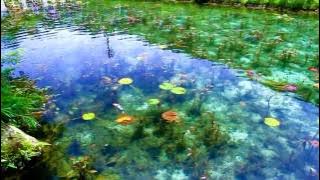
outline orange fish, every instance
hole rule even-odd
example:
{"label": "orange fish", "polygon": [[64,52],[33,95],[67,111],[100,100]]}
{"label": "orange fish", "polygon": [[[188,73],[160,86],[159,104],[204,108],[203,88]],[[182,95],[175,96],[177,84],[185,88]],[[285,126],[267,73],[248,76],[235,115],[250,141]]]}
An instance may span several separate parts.
{"label": "orange fish", "polygon": [[313,72],[318,72],[318,68],[314,67],[310,67],[307,69]]}
{"label": "orange fish", "polygon": [[310,143],[312,147],[318,148],[319,146],[319,141],[317,140],[311,140]]}

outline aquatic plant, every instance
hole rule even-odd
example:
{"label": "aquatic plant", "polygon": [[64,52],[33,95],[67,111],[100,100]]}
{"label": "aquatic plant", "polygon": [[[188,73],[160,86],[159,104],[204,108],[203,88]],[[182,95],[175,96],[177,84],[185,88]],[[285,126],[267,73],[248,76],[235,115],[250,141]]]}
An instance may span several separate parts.
{"label": "aquatic plant", "polygon": [[292,58],[297,56],[297,53],[295,49],[285,49],[278,55],[278,59],[281,61],[283,66],[284,66],[291,62]]}
{"label": "aquatic plant", "polygon": [[173,122],[179,122],[179,118],[178,113],[177,113],[174,111],[170,111],[172,110],[168,111],[167,111],[161,114],[161,116],[165,121],[170,123]]}
{"label": "aquatic plant", "polygon": [[[201,118],[197,114],[190,116],[195,112],[202,114],[201,110],[192,105],[190,112],[187,108],[186,118],[180,123],[167,123],[161,120],[161,113],[168,109],[149,111],[140,110],[136,112],[128,110],[134,117],[139,116],[136,123],[126,127],[114,126],[115,122],[106,120],[114,118],[114,113],[105,112],[105,118],[104,122],[96,121],[99,125],[103,124],[103,129],[96,126],[90,128],[95,129],[105,142],[103,143],[110,143],[112,147],[120,149],[113,158],[96,156],[107,161],[106,166],[102,165],[102,168],[107,168],[114,169],[127,175],[131,175],[133,171],[141,170],[139,175],[143,175],[144,171],[150,167],[160,167],[154,165],[154,159],[159,160],[160,165],[169,169],[173,166],[184,167],[188,166],[193,168],[186,169],[186,172],[196,171],[194,179],[198,178],[206,174],[203,169],[207,169],[208,153],[211,158],[219,156],[219,153],[223,153],[223,145],[229,144],[226,139],[218,124],[225,119],[215,119],[214,115],[211,116],[203,114]],[[125,28],[128,33],[134,34],[138,32],[146,37],[152,42],[168,43],[166,41],[172,41],[177,42],[188,52],[188,48],[193,49],[197,57],[207,55],[207,49],[212,49],[211,59],[215,60],[216,46],[208,46],[207,36],[200,33],[205,26],[198,25],[209,22],[205,20],[201,21],[195,17],[191,18],[191,23],[180,29],[175,25],[174,18],[166,16],[168,14],[173,13],[176,8],[168,9],[168,12],[160,11],[164,14],[160,16],[150,16],[148,5],[142,8],[136,3],[140,14],[144,14],[146,21],[142,23],[144,27],[134,20],[135,16],[130,14],[135,7],[122,9],[116,8],[123,14],[127,14],[128,17],[116,14],[118,18],[114,18],[111,10],[103,8],[104,3],[101,3],[102,8],[95,8],[97,4],[93,1],[88,3],[90,8],[86,7],[82,15],[75,18],[68,16],[72,22],[83,27],[82,23],[86,26],[87,30],[95,32],[101,28],[97,25],[105,26],[104,30],[112,31],[118,28]],[[250,63],[243,64],[243,66],[258,73],[262,71],[264,76],[273,76],[269,67],[273,67],[278,68],[279,60],[271,54],[260,51],[253,58],[258,60],[257,67],[251,67]],[[234,23],[229,18],[229,14],[234,16],[238,14],[231,12],[235,9],[231,11],[226,11],[222,19],[226,19],[229,23],[221,23],[221,28],[216,28],[214,23],[209,29],[205,29],[209,34],[211,27],[216,34],[218,45],[219,43],[219,37],[229,37],[225,34],[232,36],[239,33],[235,33],[229,29],[239,30],[238,26],[230,27],[224,24]],[[226,44],[220,55],[223,60],[217,60],[223,62],[227,62],[234,66],[239,65],[237,55],[237,43],[233,43]],[[165,15],[168,22],[163,23],[171,25],[170,36],[164,33],[155,35],[154,27],[149,23],[155,17],[162,25],[163,16]],[[91,8],[94,9],[96,14],[103,12],[108,12],[108,19],[114,19],[111,26],[105,22],[105,17],[101,16],[101,20],[91,20],[96,16],[89,13]],[[243,48],[243,53],[248,54],[249,61],[251,61],[250,53],[255,50],[256,46],[254,45]],[[93,146],[86,147],[90,154],[99,154],[97,149],[101,149],[101,145]],[[178,42],[180,38],[174,38],[177,32],[182,36],[188,37],[186,43]],[[185,8],[180,17],[186,16],[189,10],[188,7]],[[293,68],[288,65],[288,69],[296,72],[300,71],[300,68]],[[248,27],[252,30],[252,27],[259,29],[261,27],[248,23]],[[62,143],[68,142],[69,136],[57,142]],[[191,25],[192,33],[184,33],[187,28]],[[256,174],[257,168],[252,168],[251,174]],[[263,38],[255,40],[260,43],[263,43]],[[245,42],[241,40],[238,48],[245,47],[240,44]],[[264,37],[272,33],[273,29],[271,28],[269,33],[264,35]],[[135,25],[124,26],[123,22]],[[226,41],[238,40],[235,38],[230,38]],[[214,137],[224,139],[218,142]],[[210,8],[207,12],[211,11],[215,14],[214,9]],[[241,32],[249,32],[244,27]],[[297,91],[300,92],[300,85],[297,85]],[[276,21],[279,26],[286,25]],[[311,88],[315,89],[312,84],[308,84]],[[202,8],[202,12],[206,12],[206,8]],[[275,49],[282,48],[279,44]],[[290,60],[290,65],[296,63]],[[166,100],[164,105],[170,104]],[[205,133],[201,132],[204,126]],[[252,164],[250,169],[256,165]],[[260,19],[263,25],[264,20]],[[61,159],[66,158],[60,155]],[[239,16],[244,15],[239,12]],[[85,17],[90,15],[90,19]],[[230,53],[226,50],[230,48]],[[140,121],[140,116],[144,117]],[[72,132],[78,128],[73,128]],[[305,35],[309,34],[306,30]],[[260,65],[261,69],[257,70]],[[268,25],[265,29],[269,29]],[[308,61],[308,65],[312,65]],[[182,108],[185,104],[181,104]],[[182,112],[181,108],[178,112]],[[229,121],[228,117],[225,121]]]}
{"label": "aquatic plant", "polygon": [[116,120],[116,122],[122,125],[126,125],[130,124],[134,122],[134,118],[135,117],[131,116],[125,114],[123,114],[119,116]]}
{"label": "aquatic plant", "polygon": [[155,98],[151,98],[153,99],[148,99],[147,103],[150,105],[158,105],[160,102],[160,100]]}
{"label": "aquatic plant", "polygon": [[170,90],[173,94],[181,95],[186,93],[186,89],[182,87],[175,87]]}
{"label": "aquatic plant", "polygon": [[201,111],[202,103],[200,95],[197,95],[194,99],[190,106],[186,108],[186,111],[189,116],[197,117],[201,115]]}
{"label": "aquatic plant", "polygon": [[[174,14],[177,7],[170,8],[168,4],[160,4],[168,9],[165,13],[156,13],[152,3],[146,8],[142,8],[143,14],[134,7],[138,4],[125,2],[126,6],[125,9],[119,8],[110,8],[115,3],[101,3],[93,2],[90,6],[99,6],[99,11],[93,14],[87,6],[83,4],[86,13],[81,14],[81,20],[75,15],[72,23],[81,26],[85,23],[87,29],[96,33],[100,30],[112,32],[118,28],[122,28],[127,29],[130,34],[139,34],[144,36],[149,42],[157,44],[167,44],[170,46],[177,44],[176,48],[197,57],[204,57],[216,61],[227,63],[232,67],[247,69],[252,69],[257,72],[259,67],[259,71],[265,78],[272,78],[272,68],[285,67],[297,73],[304,73],[302,69],[306,66],[317,66],[318,62],[318,51],[315,45],[319,37],[319,33],[315,33],[318,26],[317,21],[314,21],[309,18],[304,18],[306,21],[287,14],[270,14],[267,19],[264,14],[255,17],[255,22],[260,22],[257,24],[247,21],[245,18],[238,24],[234,22],[236,12],[232,9],[220,9],[223,11],[228,12],[224,19],[231,22],[230,25],[224,24],[224,21],[217,21],[211,29],[205,29],[216,15],[215,11],[221,11],[213,8],[206,7],[202,9],[202,14],[212,17],[207,20],[201,20],[196,17],[188,17],[195,6],[186,7],[180,18]],[[6,25],[1,26],[6,29],[3,32],[8,36],[16,36],[11,32],[26,28],[36,29],[36,22],[43,19],[40,14],[37,16],[29,12],[27,18],[23,16],[19,18],[15,17],[5,17],[3,21]],[[290,29],[294,27],[294,23],[298,23],[301,27],[308,26],[310,30],[302,32],[299,28],[291,33],[285,28],[280,29],[272,25],[277,23]],[[310,35],[310,41],[307,45],[296,43],[292,44],[291,42],[298,42],[297,38],[301,37],[300,33]],[[102,12],[107,9],[110,13],[109,21],[103,17],[98,20],[91,18]],[[280,2],[284,4],[294,4],[294,1],[282,0],[278,2],[268,0],[267,5],[276,4]],[[249,56],[253,54],[255,56],[244,63],[238,60],[242,56]],[[10,25],[10,20],[19,22],[16,28]],[[304,57],[308,57],[305,62],[299,60]],[[314,102],[318,101],[312,97],[309,101]],[[298,53],[289,53],[294,51],[299,49]],[[304,9],[308,2],[303,2]],[[314,4],[318,7],[318,2],[313,1]],[[245,17],[245,13],[241,12],[240,15]],[[74,3],[66,3],[74,7]],[[61,13],[67,14],[62,8]],[[247,1],[242,1],[246,4],[252,1]],[[153,31],[156,27],[160,31]],[[253,26],[259,27],[252,30]],[[259,4],[259,2],[252,2],[254,4]],[[156,14],[150,18],[150,14]],[[243,33],[245,36],[238,36]],[[48,26],[53,26],[49,22]],[[296,65],[302,65],[298,68]],[[120,14],[117,12],[121,10]]]}
{"label": "aquatic plant", "polygon": [[134,81],[130,78],[122,78],[117,82],[120,84],[124,85],[128,85],[132,83]]}
{"label": "aquatic plant", "polygon": [[95,114],[91,112],[87,113],[85,113],[82,115],[82,119],[85,120],[93,120],[95,118]]}
{"label": "aquatic plant", "polygon": [[203,141],[204,145],[206,145],[209,149],[213,149],[217,147],[226,145],[226,142],[227,144],[229,138],[227,134],[222,132],[219,128],[218,123],[217,125],[216,119],[214,113],[210,112],[206,112],[202,113],[199,120],[199,124],[196,124],[197,129],[199,128],[198,132],[197,132],[196,136]]}
{"label": "aquatic plant", "polygon": [[286,88],[292,89],[293,91],[294,87],[292,85],[292,87],[287,84],[289,83],[285,82],[279,82],[267,79],[260,81],[261,83],[266,85],[270,87],[275,90],[280,91],[284,91],[288,89]]}
{"label": "aquatic plant", "polygon": [[19,62],[21,49],[6,56],[1,57],[1,67],[5,64],[8,66],[1,68],[1,164],[2,170],[6,173],[8,169],[22,169],[32,159],[41,155],[43,147],[50,144],[38,141],[37,139],[23,132],[22,130],[29,132],[34,132],[38,131],[38,127],[40,126],[39,121],[44,112],[44,103],[46,103],[50,97],[46,95],[46,90],[37,88],[34,81],[32,81],[26,77],[13,77],[12,74],[15,65]]}
{"label": "aquatic plant", "polygon": [[89,157],[87,156],[82,156],[78,157],[70,157],[72,170],[67,173],[65,177],[68,178],[75,178],[83,180],[94,177],[93,174],[97,173],[98,172],[90,167],[91,161]]}
{"label": "aquatic plant", "polygon": [[163,82],[163,83],[159,85],[159,88],[163,90],[170,90],[174,88],[176,86],[172,84],[167,82]]}
{"label": "aquatic plant", "polygon": [[[39,125],[37,118],[38,116],[36,112],[42,112],[42,108],[44,103],[48,100],[48,96],[46,96],[46,90],[35,87],[35,82],[25,77],[19,77],[13,78],[12,76],[13,68],[1,68],[1,122],[15,125],[17,127],[27,131],[31,131],[36,129]],[[17,59],[5,58],[6,59],[1,59],[2,63],[11,64],[15,64],[18,62]]]}
{"label": "aquatic plant", "polygon": [[264,123],[269,126],[272,127],[276,127],[280,125],[280,121],[274,118],[270,117],[266,117],[264,120]]}

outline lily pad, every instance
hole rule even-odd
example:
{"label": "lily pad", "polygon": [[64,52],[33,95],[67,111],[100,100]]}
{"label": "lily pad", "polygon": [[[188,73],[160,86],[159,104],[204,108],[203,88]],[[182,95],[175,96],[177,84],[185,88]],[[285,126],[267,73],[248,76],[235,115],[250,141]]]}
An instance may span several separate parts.
{"label": "lily pad", "polygon": [[276,127],[280,125],[280,121],[274,118],[268,117],[269,118],[265,118],[264,121],[265,124],[271,127]]}
{"label": "lily pad", "polygon": [[128,85],[132,83],[134,81],[130,78],[122,78],[117,82],[120,84],[124,85]]}
{"label": "lily pad", "polygon": [[165,82],[159,85],[159,87],[160,89],[165,90],[170,90],[174,88],[175,86],[173,84],[166,82]]}
{"label": "lily pad", "polygon": [[150,105],[156,105],[160,103],[160,100],[155,98],[154,99],[150,99],[146,102]]}
{"label": "lily pad", "polygon": [[93,113],[86,113],[82,115],[82,119],[85,120],[93,120],[95,118],[95,114]]}
{"label": "lily pad", "polygon": [[175,87],[171,89],[171,91],[173,94],[177,94],[181,95],[186,93],[186,89],[182,87]]}

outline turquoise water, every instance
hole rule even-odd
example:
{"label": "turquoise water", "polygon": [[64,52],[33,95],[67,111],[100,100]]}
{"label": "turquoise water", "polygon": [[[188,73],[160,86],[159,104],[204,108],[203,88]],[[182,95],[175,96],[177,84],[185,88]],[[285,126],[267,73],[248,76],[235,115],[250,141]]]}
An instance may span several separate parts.
{"label": "turquoise water", "polygon": [[[71,16],[56,17],[53,13],[37,20],[33,29],[22,28],[13,33],[14,37],[4,34],[1,38],[1,50],[5,53],[18,49],[22,50],[21,61],[16,70],[17,75],[27,75],[36,81],[39,87],[46,87],[54,96],[47,105],[43,121],[62,127],[63,131],[48,138],[52,144],[51,150],[44,155],[44,162],[40,164],[48,169],[47,174],[36,178],[43,179],[52,179],[68,177],[91,179],[218,179],[317,179],[319,170],[319,148],[309,142],[319,141],[319,113],[318,106],[304,101],[292,93],[274,91],[247,77],[247,71],[231,68],[227,65],[195,57],[175,49],[168,48],[162,44],[152,44],[140,35],[134,35],[122,30],[107,32],[101,30],[93,31],[83,26],[70,23]],[[158,88],[164,81],[186,89],[186,93],[179,95]],[[178,113],[181,122],[167,123],[159,116],[168,109]],[[208,143],[207,134],[200,136],[201,132],[209,132],[211,126],[218,127],[220,133],[217,142]],[[135,117],[135,122],[125,126],[115,121],[122,113]],[[264,122],[265,117],[272,117],[281,121],[278,127],[269,127]],[[90,112],[95,113],[96,118],[90,121],[83,120],[80,116]],[[134,81],[129,85],[120,85],[117,80],[125,77],[130,78]],[[74,166],[80,164],[81,157],[87,165],[79,174]],[[150,98],[160,99],[160,104],[155,106],[147,103]],[[113,103],[121,104],[124,112],[116,108]]]}

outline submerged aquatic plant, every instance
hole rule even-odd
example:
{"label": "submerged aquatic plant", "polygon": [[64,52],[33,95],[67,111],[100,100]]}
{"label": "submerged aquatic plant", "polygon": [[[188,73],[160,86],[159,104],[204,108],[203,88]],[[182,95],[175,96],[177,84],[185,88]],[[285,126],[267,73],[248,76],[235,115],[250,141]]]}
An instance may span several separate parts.
{"label": "submerged aquatic plant", "polygon": [[89,157],[87,156],[81,156],[79,157],[73,157],[71,158],[72,170],[70,171],[66,174],[66,178],[70,178],[85,179],[92,178],[92,174],[94,174],[98,172],[90,167],[91,161]]}
{"label": "submerged aquatic plant", "polygon": [[270,87],[275,90],[280,91],[293,91],[297,90],[297,87],[295,85],[289,84],[286,82],[279,82],[271,80],[262,80],[261,83],[266,85]]}

